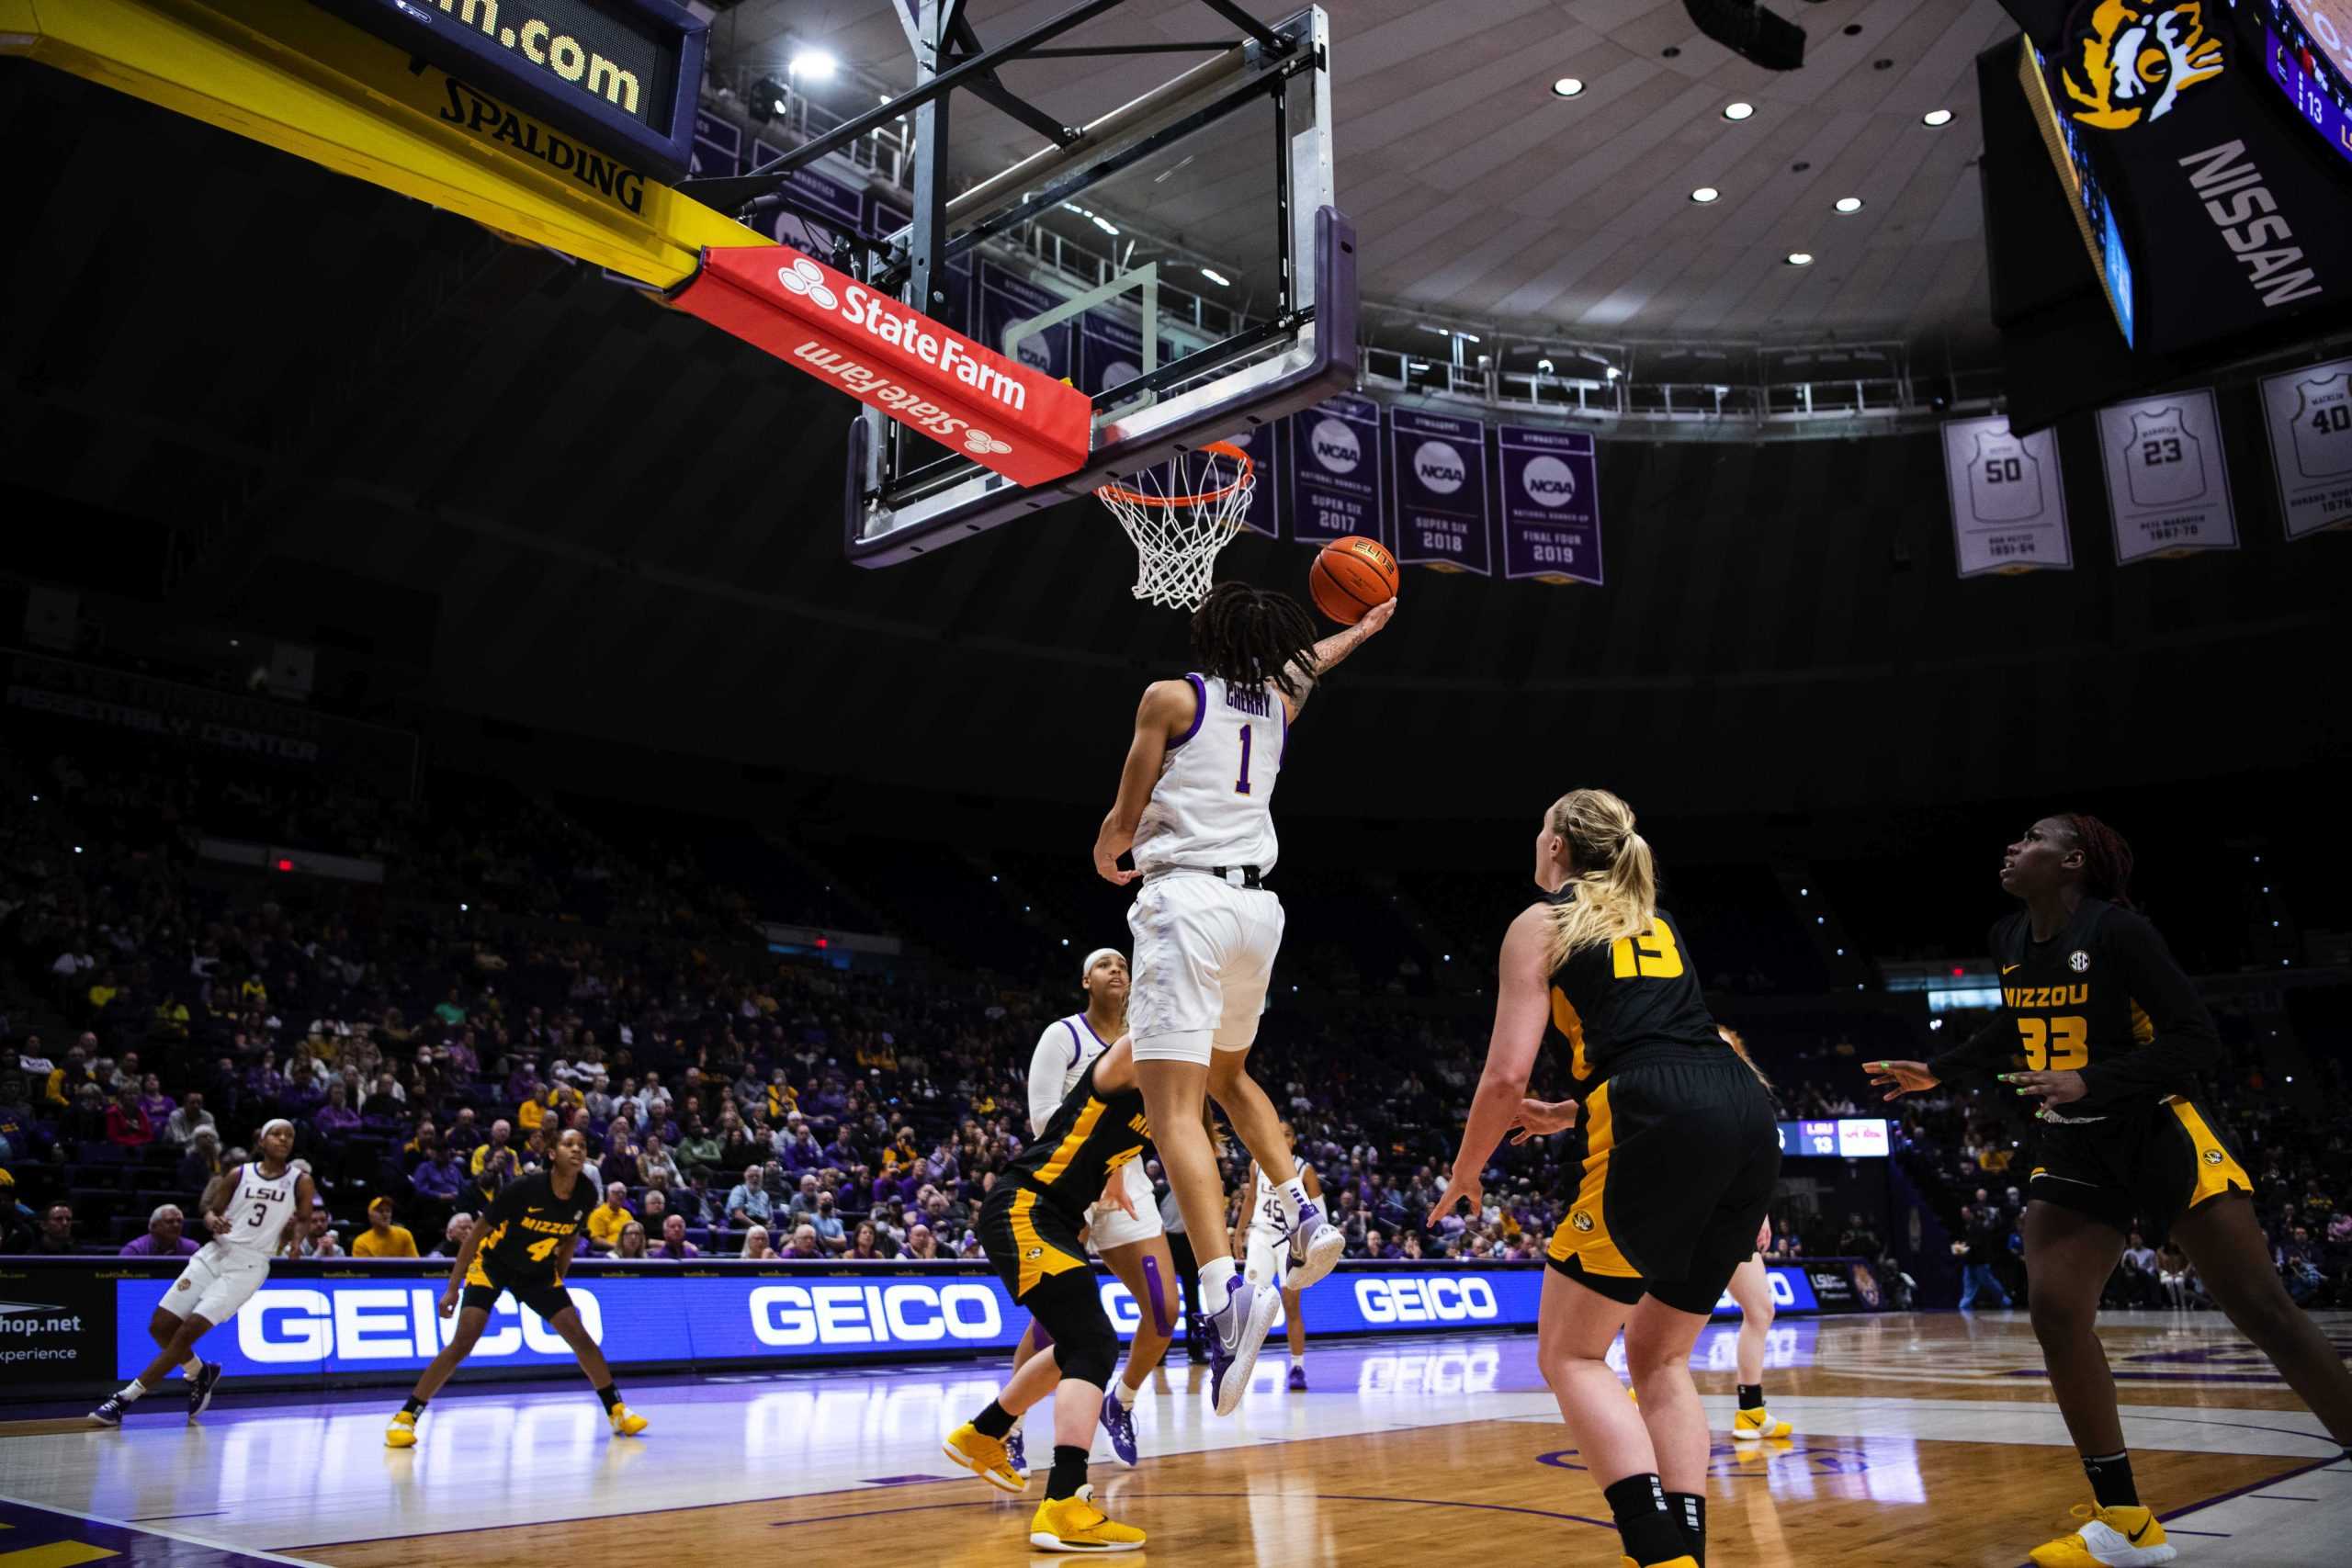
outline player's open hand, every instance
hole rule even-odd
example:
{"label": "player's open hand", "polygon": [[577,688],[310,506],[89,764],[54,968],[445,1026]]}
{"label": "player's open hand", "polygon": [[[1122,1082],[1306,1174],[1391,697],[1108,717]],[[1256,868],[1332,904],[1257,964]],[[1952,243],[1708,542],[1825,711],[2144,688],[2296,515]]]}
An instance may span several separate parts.
{"label": "player's open hand", "polygon": [[1431,1210],[1428,1218],[1428,1228],[1434,1229],[1442,1219],[1454,1212],[1457,1204],[1466,1198],[1471,1205],[1470,1213],[1475,1217],[1483,1212],[1483,1188],[1480,1172],[1473,1172],[1466,1176],[1456,1174]]}
{"label": "player's open hand", "polygon": [[213,1213],[205,1216],[207,1224],[210,1234],[216,1236],[227,1234],[232,1228],[232,1222],[224,1213]]}
{"label": "player's open hand", "polygon": [[459,1300],[459,1290],[453,1285],[445,1290],[438,1302],[438,1315],[443,1318],[447,1318],[455,1314]]}
{"label": "player's open hand", "polygon": [[1866,1064],[1873,1086],[1887,1089],[1882,1099],[1891,1101],[1905,1094],[1923,1092],[1937,1087],[1940,1081],[1923,1062],[1886,1060]]}
{"label": "player's open hand", "polygon": [[1522,1098],[1510,1124],[1515,1130],[1510,1141],[1514,1145],[1525,1144],[1532,1137],[1547,1136],[1575,1127],[1579,1114],[1579,1103],[1573,1099],[1550,1103],[1531,1098]]}
{"label": "player's open hand", "polygon": [[1386,626],[1395,614],[1398,601],[1394,595],[1365,611],[1356,624],[1367,637],[1378,632]]}
{"label": "player's open hand", "polygon": [[2026,1071],[2000,1075],[1999,1081],[2011,1086],[2018,1095],[2041,1100],[2042,1110],[2083,1100],[2087,1093],[2087,1088],[2079,1070]]}
{"label": "player's open hand", "polygon": [[1122,1168],[1112,1171],[1110,1179],[1102,1195],[1100,1201],[1116,1208],[1132,1220],[1139,1217],[1126,1189]]}

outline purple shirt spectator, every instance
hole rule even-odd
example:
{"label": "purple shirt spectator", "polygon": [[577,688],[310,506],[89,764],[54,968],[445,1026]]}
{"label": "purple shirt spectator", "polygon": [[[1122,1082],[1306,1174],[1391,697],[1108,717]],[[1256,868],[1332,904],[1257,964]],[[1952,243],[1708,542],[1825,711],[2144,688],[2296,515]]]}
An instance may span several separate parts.
{"label": "purple shirt spectator", "polygon": [[198,1244],[182,1235],[167,1245],[159,1242],[153,1233],[142,1235],[122,1247],[119,1255],[126,1257],[146,1257],[154,1256],[185,1257],[192,1256],[199,1250]]}
{"label": "purple shirt spectator", "polygon": [[454,1153],[445,1153],[442,1156],[420,1162],[412,1175],[412,1185],[420,1197],[443,1201],[455,1201],[465,1183],[459,1163]]}

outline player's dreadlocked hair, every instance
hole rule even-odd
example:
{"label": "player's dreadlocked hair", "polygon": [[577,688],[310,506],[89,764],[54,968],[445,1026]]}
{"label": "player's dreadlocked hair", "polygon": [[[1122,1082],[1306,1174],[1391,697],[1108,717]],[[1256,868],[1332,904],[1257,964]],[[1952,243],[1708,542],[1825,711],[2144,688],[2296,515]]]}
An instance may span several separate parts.
{"label": "player's dreadlocked hair", "polygon": [[2128,888],[2134,859],[2128,842],[2116,831],[2096,817],[2078,813],[2068,813],[2058,816],[2084,857],[2082,879],[2083,888],[2093,896],[2128,908],[2132,907]]}
{"label": "player's dreadlocked hair", "polygon": [[1314,626],[1304,608],[1289,596],[1236,581],[1216,585],[1194,614],[1191,625],[1192,649],[1203,672],[1238,686],[1256,687],[1271,680],[1286,697],[1302,695],[1297,687],[1301,676],[1310,682],[1317,674]]}

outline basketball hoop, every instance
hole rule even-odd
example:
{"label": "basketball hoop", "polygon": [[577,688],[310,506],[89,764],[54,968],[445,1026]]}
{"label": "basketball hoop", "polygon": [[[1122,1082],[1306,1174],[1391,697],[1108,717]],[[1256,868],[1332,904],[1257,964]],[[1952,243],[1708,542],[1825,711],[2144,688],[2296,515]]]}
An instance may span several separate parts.
{"label": "basketball hoop", "polygon": [[1238,530],[1254,490],[1254,463],[1246,452],[1228,442],[1216,442],[1199,448],[1194,457],[1206,462],[1195,478],[1188,470],[1200,466],[1181,460],[1135,475],[1131,486],[1112,482],[1094,491],[1119,521],[1138,551],[1138,571],[1133,596],[1165,606],[1197,609],[1209,592],[1216,556]]}

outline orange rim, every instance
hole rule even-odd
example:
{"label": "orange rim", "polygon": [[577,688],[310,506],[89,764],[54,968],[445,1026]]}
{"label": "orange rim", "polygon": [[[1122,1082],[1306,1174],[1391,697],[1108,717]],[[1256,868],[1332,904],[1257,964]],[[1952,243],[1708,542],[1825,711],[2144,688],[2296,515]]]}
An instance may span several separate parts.
{"label": "orange rim", "polygon": [[1094,493],[1106,501],[1115,500],[1133,505],[1152,508],[1171,508],[1212,503],[1228,497],[1251,479],[1255,467],[1248,453],[1229,442],[1218,441],[1198,448],[1201,453],[1232,458],[1241,466],[1237,478],[1227,485],[1196,494],[1157,496],[1140,493],[1115,483],[1098,487]]}

